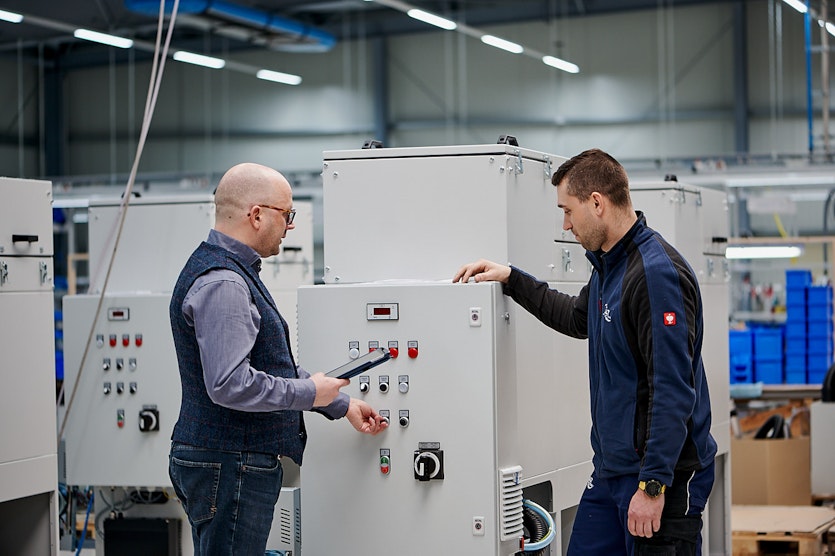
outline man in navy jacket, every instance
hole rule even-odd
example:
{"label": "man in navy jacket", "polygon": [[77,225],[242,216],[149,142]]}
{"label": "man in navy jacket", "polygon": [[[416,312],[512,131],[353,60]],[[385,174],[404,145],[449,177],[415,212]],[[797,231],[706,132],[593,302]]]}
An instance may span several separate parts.
{"label": "man in navy jacket", "polygon": [[709,394],[702,360],[703,314],[701,296],[695,273],[679,252],[648,226],[642,213],[633,210],[625,170],[614,158],[596,148],[577,155],[560,166],[551,181],[557,188],[558,206],[564,210],[563,229],[572,231],[593,265],[592,277],[577,296],[565,295],[517,268],[482,260],[462,266],[452,281],[500,281],[506,294],[549,327],[570,336],[589,339],[589,371],[592,424],[591,437],[594,470],[581,499],[570,541],[568,555],[662,554],[690,555],[701,554],[701,517],[714,481],[714,458],[718,447],[710,433],[711,418]]}

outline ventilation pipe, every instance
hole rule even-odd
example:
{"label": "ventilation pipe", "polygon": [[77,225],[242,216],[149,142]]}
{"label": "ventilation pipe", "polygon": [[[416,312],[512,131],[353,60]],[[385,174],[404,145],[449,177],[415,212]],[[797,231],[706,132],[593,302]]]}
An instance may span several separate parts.
{"label": "ventilation pipe", "polygon": [[[269,46],[281,50],[320,52],[328,51],[337,43],[334,36],[326,32],[291,19],[261,11],[256,9],[219,0],[180,0],[178,12],[182,14],[191,14],[192,18],[205,19],[208,26],[219,21],[243,27],[251,30],[250,39],[259,43],[259,33],[273,34],[282,37],[282,41],[265,40]],[[124,0],[125,7],[132,11],[157,16],[159,12],[159,0]],[[169,11],[173,2],[166,0],[166,11]],[[240,33],[229,33],[236,38],[240,38]],[[223,35],[224,29],[214,29]]]}

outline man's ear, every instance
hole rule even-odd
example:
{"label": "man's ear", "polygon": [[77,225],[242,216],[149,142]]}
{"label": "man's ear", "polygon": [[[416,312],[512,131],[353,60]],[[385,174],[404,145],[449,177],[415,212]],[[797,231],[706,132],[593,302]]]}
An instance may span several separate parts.
{"label": "man's ear", "polygon": [[604,198],[602,194],[598,192],[592,192],[590,196],[593,203],[594,210],[598,212],[603,208],[603,204]]}

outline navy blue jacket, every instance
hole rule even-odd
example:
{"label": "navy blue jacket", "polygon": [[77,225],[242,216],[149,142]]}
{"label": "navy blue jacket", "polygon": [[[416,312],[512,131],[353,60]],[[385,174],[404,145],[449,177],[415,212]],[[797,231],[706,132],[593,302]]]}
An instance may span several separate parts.
{"label": "navy blue jacket", "polygon": [[640,480],[656,479],[667,485],[672,483],[674,471],[699,470],[713,461],[718,448],[710,433],[711,417],[709,394],[701,353],[703,338],[703,311],[700,291],[695,274],[683,257],[656,232],[647,226],[643,214],[638,212],[638,220],[621,240],[608,252],[586,252],[594,268],[589,282],[576,297],[550,289],[548,285],[513,267],[504,292],[549,327],[573,337],[589,339],[589,369],[592,424],[591,437],[595,469],[600,477],[609,477],[637,473]]}
{"label": "navy blue jacket", "polygon": [[268,412],[247,412],[230,409],[216,404],[209,398],[204,381],[199,348],[194,329],[187,324],[182,309],[184,299],[195,279],[213,269],[229,269],[241,275],[245,280],[261,318],[259,331],[250,356],[252,366],[271,375],[290,379],[299,377],[291,351],[287,324],[279,313],[272,298],[254,270],[232,253],[220,247],[204,242],[194,252],[183,269],[174,289],[169,309],[182,386],[182,400],[179,418],[172,433],[172,440],[196,446],[218,450],[261,452],[288,456],[301,466],[306,437],[302,413],[295,410]]}

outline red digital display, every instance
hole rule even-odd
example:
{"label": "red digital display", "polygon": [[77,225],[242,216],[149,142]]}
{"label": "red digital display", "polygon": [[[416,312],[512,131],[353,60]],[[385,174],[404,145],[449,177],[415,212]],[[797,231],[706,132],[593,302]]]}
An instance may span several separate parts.
{"label": "red digital display", "polygon": [[390,316],[391,314],[391,308],[389,307],[374,307],[373,310],[373,315],[376,316]]}

